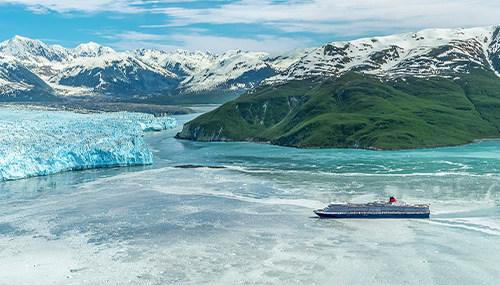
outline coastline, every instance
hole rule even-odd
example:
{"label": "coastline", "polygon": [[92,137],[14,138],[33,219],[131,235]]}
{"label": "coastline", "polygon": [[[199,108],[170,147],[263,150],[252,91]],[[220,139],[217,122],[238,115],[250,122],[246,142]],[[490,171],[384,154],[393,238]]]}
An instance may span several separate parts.
{"label": "coastline", "polygon": [[179,137],[180,132],[174,136],[175,139],[195,142],[212,143],[244,143],[242,142],[248,143],[263,144],[287,148],[306,149],[348,149],[357,150],[378,151],[382,152],[387,151],[400,151],[423,150],[431,150],[443,148],[460,147],[474,144],[479,143],[486,141],[500,141],[500,137],[494,138],[481,138],[475,139],[471,141],[459,144],[445,144],[441,145],[420,147],[412,148],[381,148],[372,146],[364,147],[345,147],[337,146],[315,147],[302,147],[298,146],[286,145],[275,144],[270,141],[248,140],[234,140],[226,138],[223,140],[213,140],[209,141],[205,140],[199,140],[187,138]]}
{"label": "coastline", "polygon": [[48,111],[67,111],[86,114],[90,113],[113,112],[130,112],[150,114],[155,116],[178,115],[191,114],[197,112],[188,107],[173,105],[163,105],[155,104],[137,103],[115,102],[97,102],[72,100],[61,102],[0,102],[0,108],[24,108],[32,110],[36,109]]}

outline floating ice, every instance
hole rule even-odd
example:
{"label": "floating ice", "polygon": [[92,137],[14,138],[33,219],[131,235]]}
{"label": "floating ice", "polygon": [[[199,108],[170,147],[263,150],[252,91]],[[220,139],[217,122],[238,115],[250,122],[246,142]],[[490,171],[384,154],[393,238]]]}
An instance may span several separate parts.
{"label": "floating ice", "polygon": [[175,118],[165,117],[157,117],[147,114],[122,112],[114,113],[90,114],[79,114],[67,112],[8,109],[0,109],[0,181],[17,179],[34,176],[53,174],[61,171],[116,166],[143,165],[152,164],[152,154],[143,140],[143,131],[159,131],[174,127],[176,123]]}

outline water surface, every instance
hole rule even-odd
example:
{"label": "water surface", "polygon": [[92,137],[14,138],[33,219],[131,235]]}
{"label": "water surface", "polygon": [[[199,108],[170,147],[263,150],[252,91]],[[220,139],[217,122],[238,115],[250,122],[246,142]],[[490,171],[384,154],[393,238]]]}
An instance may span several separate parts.
{"label": "water surface", "polygon": [[[324,150],[305,150],[247,143],[205,143],[174,140],[176,129],[148,135],[147,140],[153,151],[154,161],[152,166],[88,170],[0,183],[0,283],[11,284],[327,284],[497,284],[500,277],[500,207],[500,141],[489,141],[458,147],[408,151]],[[312,210],[333,201],[363,202],[378,199],[385,199],[391,194],[404,201],[431,203],[431,220],[322,220],[314,218]],[[185,164],[226,166],[225,169],[180,169],[173,166]],[[180,124],[194,115],[176,116]]]}

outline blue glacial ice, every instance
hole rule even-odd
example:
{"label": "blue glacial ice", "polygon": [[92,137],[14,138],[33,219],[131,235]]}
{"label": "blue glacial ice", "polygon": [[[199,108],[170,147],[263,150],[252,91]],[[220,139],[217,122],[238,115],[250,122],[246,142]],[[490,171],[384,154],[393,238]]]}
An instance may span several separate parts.
{"label": "blue glacial ice", "polygon": [[104,167],[119,166],[144,165],[151,164],[153,159],[152,153],[144,141],[143,133],[147,131],[158,131],[173,128],[176,124],[176,119],[169,117],[155,117],[149,114],[121,112],[115,113],[85,114],[57,111],[49,111],[18,109],[0,109],[0,181],[52,174],[64,171]]}

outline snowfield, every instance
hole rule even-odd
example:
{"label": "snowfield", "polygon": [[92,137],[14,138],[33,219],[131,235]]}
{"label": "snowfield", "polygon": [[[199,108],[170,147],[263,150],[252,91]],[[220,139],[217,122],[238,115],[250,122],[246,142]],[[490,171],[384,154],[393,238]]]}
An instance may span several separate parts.
{"label": "snowfield", "polygon": [[120,113],[80,114],[67,112],[13,109],[0,109],[0,181],[52,174],[64,171],[115,166],[145,165],[151,164],[153,160],[152,153],[143,140],[143,131],[158,131],[173,128],[176,124],[176,119],[169,117],[157,117],[147,114],[119,112]]}

